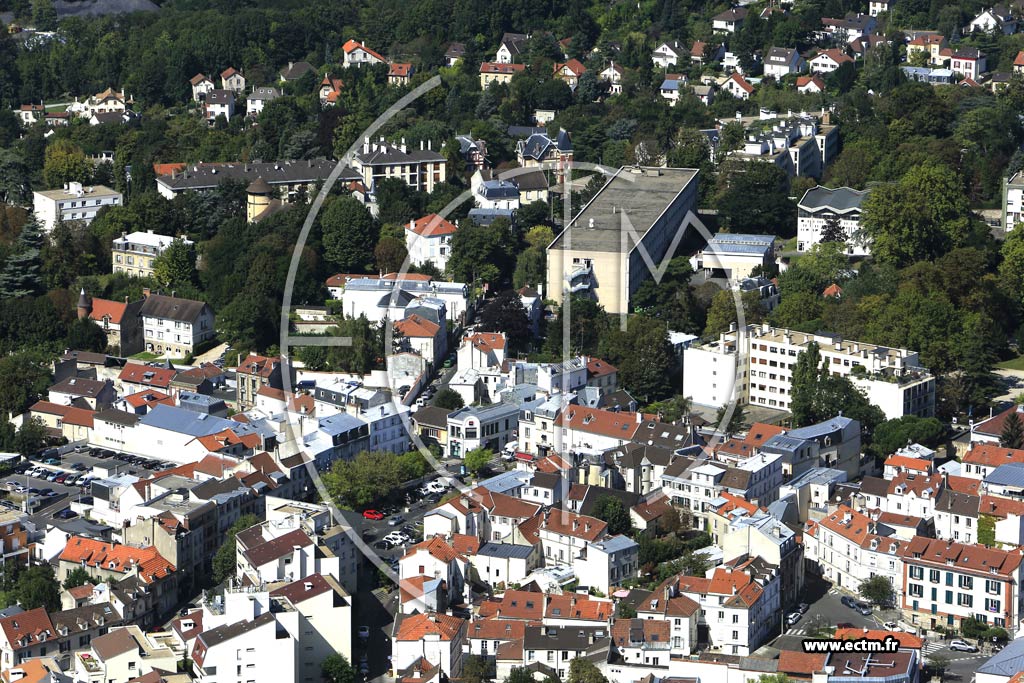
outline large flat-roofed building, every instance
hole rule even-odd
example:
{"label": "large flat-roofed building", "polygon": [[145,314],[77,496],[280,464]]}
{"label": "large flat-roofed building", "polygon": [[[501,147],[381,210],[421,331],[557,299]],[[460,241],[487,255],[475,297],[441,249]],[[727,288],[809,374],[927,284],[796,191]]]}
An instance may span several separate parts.
{"label": "large flat-roofed building", "polygon": [[743,335],[733,331],[723,334],[714,342],[692,346],[684,351],[684,393],[697,404],[720,407],[735,399],[738,405],[750,404],[781,410],[789,410],[792,397],[792,373],[800,353],[812,342],[817,343],[823,363],[832,374],[845,376],[891,419],[909,415],[932,417],[935,413],[935,378],[926,368],[920,367],[919,352],[846,340],[826,333],[809,334],[782,328],[773,328],[766,324],[748,326]]}
{"label": "large flat-roofed building", "polygon": [[123,197],[121,193],[102,185],[86,186],[79,182],[69,182],[64,188],[33,192],[33,200],[34,212],[44,232],[51,232],[58,222],[81,221],[89,224],[102,207],[122,204]]}
{"label": "large flat-roofed building", "polygon": [[661,264],[678,230],[683,229],[688,212],[696,213],[698,172],[693,169],[636,167],[622,167],[602,188],[548,247],[546,296],[560,303],[565,293],[588,295],[601,304],[608,313],[624,313],[630,310],[631,298],[638,288],[652,273],[640,250],[644,249],[655,267]]}

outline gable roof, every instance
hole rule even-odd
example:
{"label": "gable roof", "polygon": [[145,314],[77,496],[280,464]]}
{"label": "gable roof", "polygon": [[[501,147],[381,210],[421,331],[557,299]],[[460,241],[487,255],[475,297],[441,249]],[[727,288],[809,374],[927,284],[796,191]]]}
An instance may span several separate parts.
{"label": "gable roof", "polygon": [[418,235],[428,237],[450,235],[457,231],[457,226],[435,213],[431,213],[418,219],[410,221],[410,224],[405,228]]}
{"label": "gable roof", "polygon": [[12,649],[16,651],[32,646],[54,636],[54,628],[48,615],[44,608],[40,607],[1,619],[0,620],[0,627]]}
{"label": "gable roof", "polygon": [[175,572],[175,566],[162,557],[155,547],[137,548],[116,543],[111,543],[79,536],[71,536],[59,557],[60,561],[78,564],[86,568],[91,567],[126,574],[137,568],[138,576],[147,584],[167,577]]}
{"label": "gable roof", "polygon": [[556,63],[554,66],[554,73],[557,73],[567,71],[574,76],[579,77],[586,72],[586,68],[578,59],[573,58],[563,63]]}
{"label": "gable roof", "polygon": [[439,325],[416,314],[412,314],[401,320],[396,321],[394,326],[396,332],[405,337],[418,338],[434,338],[440,329]]}
{"label": "gable roof", "polygon": [[112,324],[121,324],[125,312],[129,304],[125,302],[119,302],[105,299],[91,298],[91,308],[89,314],[89,318],[96,321],[102,321],[107,317]]}
{"label": "gable roof", "polygon": [[427,636],[437,636],[443,641],[450,641],[456,638],[466,622],[462,618],[437,613],[417,614],[406,617],[399,622],[395,635],[395,641],[421,641]]}
{"label": "gable roof", "polygon": [[156,294],[150,294],[145,300],[140,312],[141,316],[175,320],[189,323],[196,321],[207,306],[204,302]]}
{"label": "gable roof", "polygon": [[343,50],[347,55],[357,50],[362,50],[381,61],[386,61],[384,57],[377,52],[369,48],[360,42],[350,38],[343,46]]}
{"label": "gable roof", "polygon": [[741,75],[737,73],[733,73],[728,80],[734,83],[743,90],[748,93],[753,93],[754,89],[752,85],[744,79]]}
{"label": "gable roof", "polygon": [[482,62],[479,71],[482,74],[512,74],[526,70],[524,64],[511,64],[492,62]]}
{"label": "gable roof", "polygon": [[118,377],[120,381],[164,388],[168,388],[177,371],[173,368],[129,362],[124,367]]}

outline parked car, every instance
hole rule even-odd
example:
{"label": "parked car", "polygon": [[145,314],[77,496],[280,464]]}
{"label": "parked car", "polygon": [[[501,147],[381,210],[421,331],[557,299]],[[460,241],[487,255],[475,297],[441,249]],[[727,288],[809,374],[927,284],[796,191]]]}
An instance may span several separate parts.
{"label": "parked car", "polygon": [[872,614],[872,610],[870,606],[864,603],[859,603],[856,608],[859,613],[865,616],[869,616]]}
{"label": "parked car", "polygon": [[806,614],[809,609],[809,604],[805,603],[800,603],[797,608],[797,611],[801,613],[802,614]]}
{"label": "parked car", "polygon": [[373,547],[379,550],[389,550],[394,547],[395,544],[386,539],[383,539],[374,543]]}
{"label": "parked car", "polygon": [[362,513],[364,518],[370,520],[378,521],[384,519],[384,515],[380,511],[373,509],[368,509]]}
{"label": "parked car", "polygon": [[61,473],[56,476],[53,481],[58,484],[62,484],[65,482],[69,475],[65,473]]}
{"label": "parked car", "polygon": [[846,596],[842,596],[841,601],[842,604],[850,608],[856,608],[857,603],[852,597]]}
{"label": "parked car", "polygon": [[792,626],[799,622],[803,615],[797,611],[789,614],[786,618],[786,623],[788,626]]}
{"label": "parked car", "polygon": [[370,634],[370,630],[368,626],[364,625],[358,627],[358,635],[360,639],[365,640],[369,638]]}
{"label": "parked car", "polygon": [[394,527],[402,525],[406,521],[404,517],[400,515],[395,515],[388,520],[388,525]]}
{"label": "parked car", "polygon": [[52,473],[46,477],[46,480],[50,482],[55,482],[58,477],[60,476],[60,472],[54,472]]}
{"label": "parked car", "polygon": [[882,624],[884,629],[894,632],[901,632],[902,628],[894,621],[887,621]]}

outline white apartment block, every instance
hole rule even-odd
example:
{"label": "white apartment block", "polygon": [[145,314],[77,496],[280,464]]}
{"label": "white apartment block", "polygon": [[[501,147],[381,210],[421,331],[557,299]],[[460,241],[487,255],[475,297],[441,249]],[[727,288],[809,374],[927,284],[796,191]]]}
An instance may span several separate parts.
{"label": "white apartment block", "polygon": [[70,182],[62,189],[58,189],[33,192],[34,213],[44,232],[51,232],[58,222],[80,221],[90,223],[102,207],[121,205],[124,201],[121,193],[102,185],[86,186],[79,182]]}
{"label": "white apartment block", "polygon": [[448,415],[448,457],[457,458],[464,457],[467,452],[483,447],[497,453],[509,442],[514,440],[513,435],[518,425],[519,410],[515,404],[501,403],[488,406],[466,406]]}
{"label": "white apartment block", "polygon": [[861,230],[862,203],[869,191],[859,191],[846,187],[831,189],[819,186],[807,191],[798,203],[797,240],[797,251],[808,251],[816,244],[820,243],[822,230],[830,220],[837,220],[845,235],[846,250],[849,255],[863,256],[870,254],[870,242]]}
{"label": "white apartment block", "polygon": [[121,238],[115,238],[112,243],[112,273],[122,272],[131,276],[142,277],[148,277],[154,275],[154,261],[176,240],[180,240],[186,245],[194,245],[192,241],[182,237],[173,238],[164,235],[156,234],[151,229],[144,232],[122,233]]}
{"label": "white apartment block", "polygon": [[198,345],[214,337],[214,316],[212,308],[204,302],[156,294],[147,294],[139,314],[143,317],[143,334],[146,351],[177,357],[181,357],[194,352]]}
{"label": "white apartment block", "polygon": [[898,595],[903,584],[901,554],[908,542],[891,535],[892,529],[873,521],[865,515],[844,506],[819,522],[809,522],[804,536],[805,556],[808,561],[816,563],[821,575],[841,589],[857,594],[861,583],[872,576],[881,575],[889,579]]}
{"label": "white apartment block", "polygon": [[[818,345],[822,361],[833,374],[849,377],[853,384],[864,391],[869,401],[880,408],[889,419],[911,414],[929,418],[935,413],[935,378],[928,370],[919,366],[919,354],[915,351],[843,340],[839,337],[825,334],[808,334],[764,325],[748,327],[742,332],[732,331],[722,334],[715,343],[692,346],[684,351],[684,391],[697,404],[720,407],[734,397],[739,405],[749,404],[787,410],[790,406],[792,371],[799,355],[812,341]],[[739,365],[734,373],[724,372],[722,379],[733,378],[733,387],[724,386],[722,382],[713,381],[702,384],[685,376],[695,371],[698,376],[718,380],[717,369],[727,363],[731,355]]]}
{"label": "white apartment block", "polygon": [[582,554],[573,564],[576,576],[579,581],[579,585],[600,591],[606,595],[610,594],[610,587],[620,585],[626,580],[637,576],[639,568],[638,561],[639,545],[627,536],[617,535],[599,541],[587,543]]}
{"label": "white apartment block", "polygon": [[[274,614],[268,610],[253,619],[226,624],[209,629],[204,616],[204,632],[197,637],[191,656],[193,663],[193,672],[195,683],[236,683],[240,680],[250,683],[274,683],[287,680],[295,680],[296,658],[295,643],[291,637],[278,638],[279,624]],[[290,618],[297,626],[299,613],[293,612],[281,616]]]}
{"label": "white apartment block", "polygon": [[451,243],[452,235],[458,230],[456,225],[435,214],[430,214],[417,220],[411,220],[405,229],[405,237],[410,263],[417,266],[427,263],[431,263],[441,272],[445,271],[451,252]]}

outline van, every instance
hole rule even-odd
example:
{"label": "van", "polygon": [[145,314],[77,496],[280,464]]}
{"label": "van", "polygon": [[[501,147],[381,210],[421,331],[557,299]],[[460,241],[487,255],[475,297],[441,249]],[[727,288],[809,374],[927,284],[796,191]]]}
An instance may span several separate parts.
{"label": "van", "polygon": [[518,449],[518,441],[512,441],[507,443],[502,450],[501,455],[502,460],[511,461],[515,459],[515,454]]}

